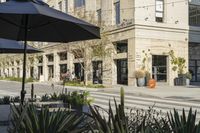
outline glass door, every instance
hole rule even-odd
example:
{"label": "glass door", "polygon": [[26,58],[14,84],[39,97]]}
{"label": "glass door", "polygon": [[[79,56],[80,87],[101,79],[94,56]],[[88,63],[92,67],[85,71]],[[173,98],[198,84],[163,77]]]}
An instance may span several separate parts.
{"label": "glass door", "polygon": [[96,84],[102,84],[102,61],[94,61],[92,62],[93,66],[93,83]]}
{"label": "glass door", "polygon": [[123,84],[127,85],[128,83],[128,72],[127,59],[119,59],[121,60],[117,60],[117,84]]}
{"label": "glass door", "polygon": [[153,79],[154,79],[158,82],[167,82],[167,56],[159,55],[153,55],[152,58],[152,75]]}

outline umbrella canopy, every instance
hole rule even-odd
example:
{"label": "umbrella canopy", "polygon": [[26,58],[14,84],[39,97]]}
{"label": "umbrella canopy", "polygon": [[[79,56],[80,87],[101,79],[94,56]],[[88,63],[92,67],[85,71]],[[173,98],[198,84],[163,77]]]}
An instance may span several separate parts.
{"label": "umbrella canopy", "polygon": [[[13,54],[17,53],[16,54],[24,53],[24,44],[22,43],[16,42],[18,41],[4,39],[0,38],[0,54],[8,53]],[[30,53],[28,54],[43,52],[31,46],[27,45],[27,53]]]}
{"label": "umbrella canopy", "polygon": [[33,0],[11,0],[0,4],[0,37],[3,38],[15,40],[20,41],[24,41],[24,51],[23,74],[22,86],[21,97],[21,103],[23,104],[24,99],[25,95],[25,89],[24,91],[25,86],[26,70],[26,59],[27,45],[27,41],[32,41],[55,42],[67,42],[78,41],[83,40],[96,39],[100,38],[100,29],[97,27],[81,20],[74,17],[51,8],[45,3],[41,1]]}
{"label": "umbrella canopy", "polygon": [[[0,33],[0,37],[15,40],[21,41],[21,40],[49,42],[69,42],[83,40],[93,39],[100,38],[99,28],[86,22],[64,13],[49,7],[46,3],[40,1],[32,0],[11,0],[0,4],[0,27],[1,31]],[[28,29],[27,36],[25,36],[26,28]]]}

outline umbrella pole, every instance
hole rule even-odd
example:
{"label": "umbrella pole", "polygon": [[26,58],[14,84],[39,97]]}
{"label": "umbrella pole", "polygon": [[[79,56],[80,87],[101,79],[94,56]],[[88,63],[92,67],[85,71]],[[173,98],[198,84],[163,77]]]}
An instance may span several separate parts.
{"label": "umbrella pole", "polygon": [[21,104],[23,105],[26,92],[25,90],[25,86],[26,72],[26,62],[27,48],[27,39],[28,25],[28,15],[25,15],[25,27],[24,32],[25,30],[24,34],[25,32],[24,37],[24,49],[23,64],[23,72],[22,83],[21,98]]}

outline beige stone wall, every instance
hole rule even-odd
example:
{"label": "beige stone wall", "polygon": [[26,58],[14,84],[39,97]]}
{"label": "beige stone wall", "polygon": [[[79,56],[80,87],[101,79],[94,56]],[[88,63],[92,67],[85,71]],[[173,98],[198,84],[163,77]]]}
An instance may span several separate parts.
{"label": "beige stone wall", "polygon": [[[150,58],[149,65],[150,72],[152,73],[152,55],[167,55],[167,82],[169,85],[173,85],[173,79],[177,76],[177,72],[172,71],[172,66],[170,62],[170,58],[168,54],[167,53],[171,50],[173,50],[174,51],[176,56],[178,57],[182,57],[186,59],[186,66],[188,66],[188,40],[184,38],[187,38],[187,31],[183,32],[167,31],[154,30],[146,29],[142,29],[138,28],[136,31],[136,38],[137,38],[135,42],[136,48],[135,47],[136,53],[136,69],[140,69],[142,65],[142,61],[144,57],[144,55],[142,51],[144,50],[147,52],[149,49],[149,54]],[[185,71],[188,71],[188,68],[186,68]]]}

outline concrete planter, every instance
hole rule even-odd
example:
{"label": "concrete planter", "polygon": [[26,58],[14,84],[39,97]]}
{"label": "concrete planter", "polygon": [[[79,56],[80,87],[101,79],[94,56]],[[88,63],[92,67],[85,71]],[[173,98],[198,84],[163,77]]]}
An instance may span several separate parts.
{"label": "concrete planter", "polygon": [[138,78],[137,81],[137,86],[140,87],[141,87],[145,85],[145,78]]}
{"label": "concrete planter", "polygon": [[87,105],[79,105],[77,106],[72,106],[70,107],[79,113],[83,113],[81,112],[87,113],[91,112],[89,110],[89,106]]}
{"label": "concrete planter", "polygon": [[178,77],[174,79],[174,85],[177,86],[186,86],[186,78],[184,77]]}
{"label": "concrete planter", "polygon": [[186,79],[186,86],[189,86],[190,84],[190,79]]}
{"label": "concrete planter", "polygon": [[6,124],[7,122],[7,125],[10,119],[11,110],[11,106],[9,105],[0,105],[0,119],[1,123],[5,123]]}

